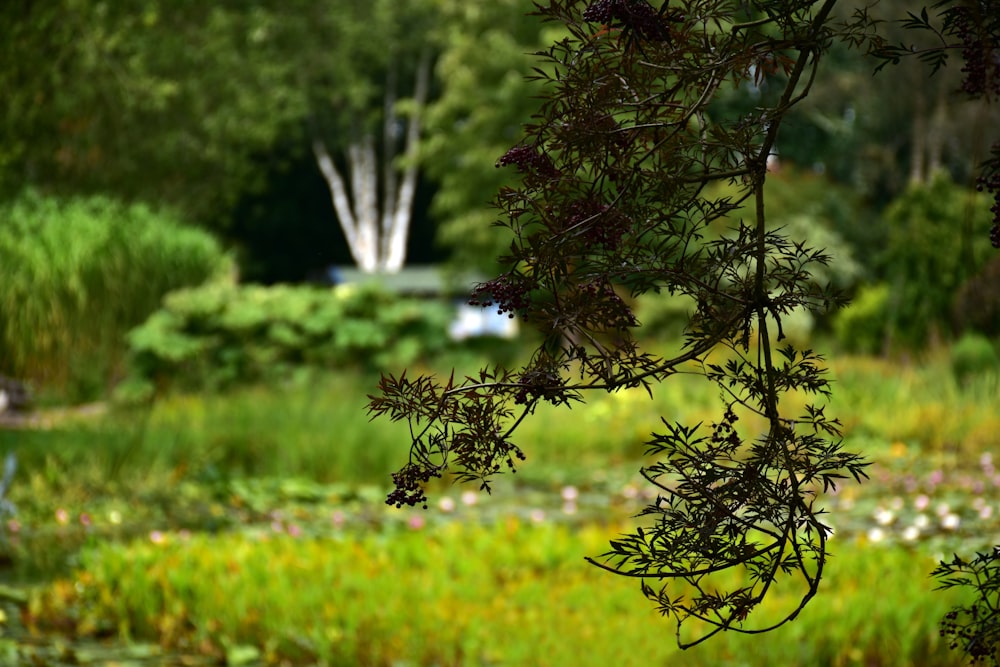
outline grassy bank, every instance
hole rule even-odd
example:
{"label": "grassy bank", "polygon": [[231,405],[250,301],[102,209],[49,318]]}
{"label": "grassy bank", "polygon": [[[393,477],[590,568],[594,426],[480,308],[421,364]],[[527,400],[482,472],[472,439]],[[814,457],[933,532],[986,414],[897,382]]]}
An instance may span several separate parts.
{"label": "grassy bank", "polygon": [[[794,623],[766,637],[725,636],[678,655],[671,625],[643,600],[636,586],[586,566],[582,556],[603,553],[609,537],[650,498],[636,475],[649,431],[660,429],[660,416],[689,423],[716,418],[718,398],[708,383],[682,378],[668,382],[651,398],[642,391],[603,395],[573,410],[542,407],[520,436],[529,458],[516,476],[500,480],[492,498],[444,483],[435,490],[429,512],[392,511],[382,505],[388,474],[405,460],[406,425],[368,422],[364,407],[375,378],[342,373],[311,384],[257,387],[216,395],[178,395],[164,398],[147,411],[110,411],[102,416],[65,420],[45,430],[0,431],[0,454],[14,449],[20,465],[7,497],[19,507],[17,517],[4,519],[6,545],[16,565],[42,581],[24,617],[32,628],[73,636],[141,638],[216,658],[354,665],[651,665],[960,665],[938,641],[936,621],[954,603],[927,579],[935,559],[1000,541],[999,477],[992,462],[999,424],[989,377],[960,389],[943,359],[915,366],[846,357],[831,365],[835,382],[832,412],[843,418],[848,445],[875,459],[870,483],[846,486],[823,501],[838,532],[822,593]],[[754,619],[763,623],[791,601],[791,590]]]}
{"label": "grassy bank", "polygon": [[[728,633],[683,654],[674,645],[672,624],[643,602],[634,583],[597,571],[580,557],[601,552],[616,529],[592,525],[577,529],[510,518],[487,525],[453,522],[432,527],[415,522],[392,531],[364,534],[343,531],[322,537],[264,532],[213,536],[166,533],[125,545],[104,544],[85,551],[79,572],[33,600],[30,619],[81,634],[115,633],[224,657],[237,646],[271,663],[383,666],[482,665],[592,666],[685,664],[690,667],[729,665],[891,665],[895,667],[962,664],[941,642],[931,619],[940,618],[954,600],[928,589],[926,576],[934,561],[923,553],[851,542],[836,545],[822,597],[808,607],[796,621],[768,636],[751,637]],[[794,590],[771,597],[754,621],[764,624],[795,603]]]}

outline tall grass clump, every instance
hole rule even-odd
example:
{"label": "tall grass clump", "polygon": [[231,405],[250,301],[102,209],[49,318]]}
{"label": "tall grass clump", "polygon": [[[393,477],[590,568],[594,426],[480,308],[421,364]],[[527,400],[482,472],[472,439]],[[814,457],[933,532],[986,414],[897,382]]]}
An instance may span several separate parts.
{"label": "tall grass clump", "polygon": [[206,232],[183,226],[173,215],[138,204],[129,205],[101,196],[59,199],[28,191],[0,208],[0,373],[26,379],[47,392],[68,400],[89,400],[100,394],[115,374],[122,357],[124,334],[155,310],[164,294],[179,287],[200,284],[225,266],[225,257],[218,243]]}

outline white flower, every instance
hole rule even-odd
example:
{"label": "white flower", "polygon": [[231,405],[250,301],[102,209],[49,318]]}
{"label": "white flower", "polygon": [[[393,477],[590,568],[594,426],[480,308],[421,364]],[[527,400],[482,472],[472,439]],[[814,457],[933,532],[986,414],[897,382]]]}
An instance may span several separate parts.
{"label": "white flower", "polygon": [[993,510],[992,506],[988,505],[985,505],[979,509],[979,517],[984,520],[988,519],[991,517]]}
{"label": "white flower", "polygon": [[957,528],[960,523],[960,518],[957,514],[950,513],[943,516],[941,520],[942,526],[946,529],[952,530]]}
{"label": "white flower", "polygon": [[914,526],[920,529],[926,528],[929,524],[929,517],[925,514],[918,514],[914,520]]}
{"label": "white flower", "polygon": [[919,537],[920,533],[920,529],[916,526],[909,526],[903,531],[902,536],[904,540],[909,541],[914,541]]}
{"label": "white flower", "polygon": [[450,512],[454,510],[456,506],[455,502],[452,498],[448,496],[443,496],[440,500],[438,504],[441,511],[446,512]]}
{"label": "white flower", "polygon": [[883,540],[885,536],[884,531],[880,528],[873,528],[868,531],[867,536],[870,542],[878,542]]}
{"label": "white flower", "polygon": [[561,492],[561,495],[564,501],[568,503],[575,501],[578,497],[578,491],[576,487],[572,486],[564,486]]}
{"label": "white flower", "polygon": [[545,512],[541,509],[533,509],[529,514],[530,520],[536,523],[544,522],[545,516]]}
{"label": "white flower", "polygon": [[476,504],[478,500],[478,494],[473,491],[466,491],[462,493],[461,498],[462,503],[468,506],[471,506]]}
{"label": "white flower", "polygon": [[876,522],[880,525],[887,525],[893,522],[895,518],[894,513],[890,510],[880,508],[876,511],[875,516]]}

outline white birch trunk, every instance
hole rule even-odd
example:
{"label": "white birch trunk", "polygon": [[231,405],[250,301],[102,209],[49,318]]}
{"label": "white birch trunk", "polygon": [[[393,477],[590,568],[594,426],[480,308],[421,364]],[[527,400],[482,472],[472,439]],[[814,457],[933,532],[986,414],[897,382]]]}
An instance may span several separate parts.
{"label": "white birch trunk", "polygon": [[426,103],[429,90],[431,59],[430,51],[426,49],[422,52],[417,71],[414,98],[414,110],[408,122],[405,153],[406,164],[396,201],[395,209],[392,213],[391,227],[387,239],[387,250],[385,258],[385,269],[390,272],[397,272],[403,268],[406,256],[406,247],[412,216],[412,208],[416,190],[418,171],[417,161],[423,109]]}
{"label": "white birch trunk", "polygon": [[421,55],[416,76],[413,110],[407,124],[404,149],[405,165],[400,179],[396,163],[396,79],[394,70],[390,72],[384,103],[382,173],[382,201],[379,207],[379,166],[374,137],[368,132],[347,147],[347,168],[350,173],[350,194],[345,180],[322,139],[314,138],[313,150],[318,166],[328,185],[335,211],[355,262],[360,270],[367,273],[396,273],[402,269],[406,258],[406,247],[410,228],[418,174],[417,156],[423,111],[429,92],[431,53],[426,49]]}

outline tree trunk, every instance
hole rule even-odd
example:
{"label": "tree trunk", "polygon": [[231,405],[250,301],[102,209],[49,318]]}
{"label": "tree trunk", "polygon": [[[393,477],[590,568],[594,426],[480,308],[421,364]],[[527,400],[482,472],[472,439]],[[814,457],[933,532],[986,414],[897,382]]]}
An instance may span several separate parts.
{"label": "tree trunk", "polygon": [[[397,112],[397,79],[395,67],[389,70],[383,107],[382,184],[379,183],[379,160],[373,135],[367,132],[347,146],[346,165],[350,173],[350,194],[346,186],[346,180],[321,138],[313,138],[313,150],[317,164],[329,187],[334,208],[355,262],[364,273],[395,273],[403,269],[418,177],[418,151],[423,111],[429,94],[431,51],[425,48],[418,64],[412,108],[407,122],[401,179],[396,159],[397,138],[400,117]],[[378,203],[380,190],[382,194],[381,208]]]}
{"label": "tree trunk", "polygon": [[911,159],[909,180],[910,184],[919,184],[925,181],[925,172],[927,121],[926,98],[923,90],[918,90],[915,97],[915,105],[913,117],[911,148]]}
{"label": "tree trunk", "polygon": [[414,94],[414,104],[408,123],[404,158],[405,162],[403,176],[391,215],[391,220],[387,218],[386,249],[384,259],[384,267],[387,272],[397,272],[402,269],[406,256],[406,247],[412,216],[413,201],[415,196],[418,172],[418,153],[423,111],[428,98],[431,63],[431,52],[426,48],[422,51],[417,71]]}

